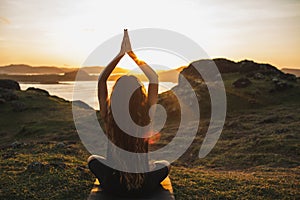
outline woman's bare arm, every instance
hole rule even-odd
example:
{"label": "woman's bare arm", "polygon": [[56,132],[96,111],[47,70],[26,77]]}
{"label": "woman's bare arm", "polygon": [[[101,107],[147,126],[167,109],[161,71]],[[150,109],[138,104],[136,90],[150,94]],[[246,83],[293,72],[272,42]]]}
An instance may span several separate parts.
{"label": "woman's bare arm", "polygon": [[158,76],[156,72],[144,61],[138,59],[136,55],[135,55],[133,51],[128,52],[126,53],[131,57],[144,73],[148,79],[149,80],[148,93],[148,101],[150,105],[150,106],[156,104],[158,95]]}
{"label": "woman's bare arm", "polygon": [[99,77],[98,82],[98,98],[100,109],[100,114],[103,120],[105,118],[107,111],[107,102],[108,98],[107,85],[107,80],[110,75],[117,65],[121,59],[125,54],[128,49],[127,44],[127,40],[126,36],[127,30],[125,29],[122,43],[120,52],[119,53],[107,66],[102,72]]}
{"label": "woman's bare arm", "polygon": [[100,114],[103,119],[105,118],[107,111],[107,103],[108,97],[107,84],[107,80],[110,75],[118,63],[124,55],[118,54],[107,66],[102,72],[99,77],[98,82],[98,98],[100,109]]}

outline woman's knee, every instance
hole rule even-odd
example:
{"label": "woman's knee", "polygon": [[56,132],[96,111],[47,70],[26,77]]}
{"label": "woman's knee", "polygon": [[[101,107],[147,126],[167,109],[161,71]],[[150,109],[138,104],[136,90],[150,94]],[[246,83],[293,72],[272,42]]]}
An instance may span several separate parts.
{"label": "woman's knee", "polygon": [[155,161],[154,163],[156,167],[154,168],[167,168],[168,172],[170,171],[171,167],[170,163],[168,161],[164,160],[159,160],[161,161]]}
{"label": "woman's knee", "polygon": [[105,161],[106,159],[102,156],[96,155],[92,155],[88,158],[87,162],[89,163],[94,160],[97,160],[101,162],[101,161]]}
{"label": "woman's knee", "polygon": [[104,175],[108,173],[108,169],[105,163],[106,163],[106,159],[104,157],[96,155],[93,155],[88,158],[88,166],[90,170],[98,179],[101,183],[104,179]]}

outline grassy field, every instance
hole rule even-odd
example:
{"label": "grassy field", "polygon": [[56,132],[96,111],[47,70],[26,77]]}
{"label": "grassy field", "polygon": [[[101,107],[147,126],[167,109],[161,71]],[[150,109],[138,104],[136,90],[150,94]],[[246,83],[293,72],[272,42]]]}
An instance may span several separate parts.
{"label": "grassy field", "polygon": [[[231,87],[232,81],[238,77],[236,74],[229,74],[224,78],[229,102],[229,108],[224,129],[218,142],[209,155],[203,159],[198,159],[198,153],[208,125],[208,118],[201,121],[197,136],[193,143],[184,155],[173,164],[170,176],[173,184],[176,199],[300,199],[300,146],[299,142],[300,120],[299,87],[295,87],[283,92],[279,92],[269,96],[265,95],[271,86],[255,80],[249,88],[239,89]],[[33,90],[31,91],[15,91],[19,99],[12,101],[8,101],[0,105],[0,158],[0,199],[85,199],[92,188],[94,177],[88,170],[86,160],[90,154],[81,143],[77,134],[72,117],[71,103],[57,97],[50,96],[42,92]],[[165,145],[174,135],[176,128],[173,120],[162,131],[162,138],[156,145],[157,147]],[[251,98],[263,103],[241,109],[239,108]],[[22,111],[13,110],[15,101],[22,102],[25,106]]]}
{"label": "grassy field", "polygon": [[[0,179],[1,187],[1,191],[0,195],[1,199],[85,199],[89,193],[94,180],[93,176],[86,167],[86,159],[89,154],[84,149],[80,143],[66,142],[64,147],[59,147],[59,143],[51,142],[41,142],[39,143],[32,143],[22,144],[18,147],[13,148],[9,147],[1,150],[1,175]],[[300,188],[300,171],[299,167],[289,168],[272,168],[263,166],[241,170],[227,170],[213,169],[206,167],[183,167],[176,163],[172,168],[170,176],[173,184],[176,199],[296,199],[300,198],[299,190]],[[29,164],[37,161],[43,164],[35,169],[27,168]]]}

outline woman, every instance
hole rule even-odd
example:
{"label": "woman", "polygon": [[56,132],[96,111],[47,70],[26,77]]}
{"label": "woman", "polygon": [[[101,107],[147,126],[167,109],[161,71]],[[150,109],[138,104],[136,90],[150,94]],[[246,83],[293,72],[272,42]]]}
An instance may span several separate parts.
{"label": "woman", "polygon": [[[150,122],[151,117],[154,113],[158,94],[158,77],[153,69],[143,61],[138,60],[131,47],[127,30],[125,29],[120,52],[107,66],[100,75],[98,83],[98,98],[100,106],[100,113],[101,117],[104,121],[106,135],[113,144],[118,147],[129,152],[138,153],[148,153],[148,141],[146,138],[151,129],[136,128],[132,121],[137,125],[143,127],[147,126]],[[131,171],[137,170],[140,167],[144,167],[145,171],[149,171],[149,165],[148,156],[140,156],[140,154],[135,154],[129,158],[124,160],[119,150],[108,142],[107,160],[103,157],[95,155],[89,156],[88,163],[90,169],[99,180],[104,191],[123,196],[142,196],[153,193],[160,185],[160,182],[166,178],[169,172],[169,163],[166,161],[158,161],[154,162],[153,168],[150,172],[144,173],[131,173],[121,171],[108,167],[107,163],[118,165],[122,165],[124,169],[131,167]],[[145,74],[149,81],[148,94],[147,94],[144,86],[135,76],[122,76],[116,82],[113,88],[110,98],[108,98],[107,85],[107,79],[114,69],[126,52],[136,63]],[[120,127],[113,115],[113,110],[123,111],[126,104],[121,101],[128,96],[129,91],[133,91],[129,101],[129,117],[121,113],[122,127]],[[112,102],[119,102],[114,105],[112,110]],[[148,113],[151,106],[154,106],[150,110],[150,117]],[[134,133],[134,136],[128,132]]]}

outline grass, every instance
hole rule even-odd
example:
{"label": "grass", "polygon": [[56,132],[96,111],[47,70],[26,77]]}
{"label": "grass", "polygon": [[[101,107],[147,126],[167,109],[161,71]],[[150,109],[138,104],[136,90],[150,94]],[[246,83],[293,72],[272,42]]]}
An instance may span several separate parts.
{"label": "grass", "polygon": [[[224,128],[220,138],[214,148],[207,157],[198,160],[198,153],[207,129],[208,121],[207,117],[201,120],[197,136],[187,152],[172,164],[171,176],[176,199],[300,199],[300,158],[299,154],[300,150],[299,140],[300,125],[299,86],[273,94],[267,93],[273,85],[257,80],[250,80],[254,83],[248,88],[238,89],[231,86],[232,82],[237,78],[238,74],[229,74],[224,76],[229,107]],[[12,101],[0,105],[0,137],[0,199],[85,199],[92,188],[94,177],[88,169],[86,160],[90,154],[81,143],[74,126],[70,102],[34,91],[17,91],[18,101],[26,104],[26,109],[21,112],[13,111]],[[174,123],[179,121],[171,117],[162,132],[162,138],[153,148],[158,148],[165,145],[173,138],[178,126]],[[34,162],[39,162],[43,164],[40,170],[30,170],[29,165]],[[248,102],[252,99],[263,103],[253,106]],[[15,147],[10,144],[16,141],[22,142]],[[59,142],[65,142],[62,148]]]}
{"label": "grass", "polygon": [[[60,149],[51,143],[30,143],[17,148],[8,148],[4,150],[1,150],[1,157],[8,152],[13,156],[1,160],[1,179],[0,177],[1,189],[0,198],[3,199],[85,199],[88,194],[93,182],[93,177],[86,167],[86,163],[85,159],[88,155],[79,144],[67,144],[65,148]],[[38,161],[44,165],[39,171],[33,171],[26,168],[30,163]]]}
{"label": "grass", "polygon": [[299,168],[292,169],[288,170],[284,169],[263,169],[252,171],[231,171],[209,170],[198,167],[199,168],[189,168],[177,167],[173,169],[171,175],[174,189],[177,199],[296,199],[300,197],[299,190],[299,173]]}
{"label": "grass", "polygon": [[[1,191],[0,195],[1,199],[85,199],[89,193],[93,183],[94,178],[87,168],[86,163],[86,159],[89,155],[80,143],[66,143],[65,147],[61,148],[54,142],[28,143],[16,148],[9,147],[1,150],[2,157],[9,152],[12,156],[5,159],[1,159],[1,175],[0,179],[1,187]],[[202,167],[195,167],[189,168],[175,165],[172,168],[170,176],[173,184],[176,199],[288,199],[299,198],[300,177],[299,166],[294,168],[276,168],[262,167],[243,170],[219,170]],[[37,161],[45,165],[40,171],[32,171],[27,168],[28,164]]]}
{"label": "grass", "polygon": [[18,102],[22,102],[26,107],[25,111],[19,112],[13,111],[12,102],[7,102],[1,106],[0,119],[1,117],[0,124],[1,129],[0,132],[0,136],[2,137],[1,144],[12,142],[14,140],[24,140],[28,139],[30,140],[35,137],[41,135],[49,140],[54,139],[58,136],[61,138],[71,136],[74,140],[76,135],[74,123],[72,117],[72,113],[71,106],[70,102],[64,100],[60,98],[53,96],[48,96],[38,92],[34,91],[17,91],[16,93],[19,99]]}

